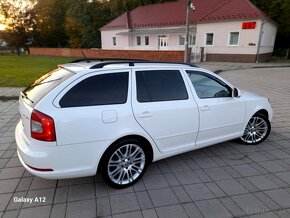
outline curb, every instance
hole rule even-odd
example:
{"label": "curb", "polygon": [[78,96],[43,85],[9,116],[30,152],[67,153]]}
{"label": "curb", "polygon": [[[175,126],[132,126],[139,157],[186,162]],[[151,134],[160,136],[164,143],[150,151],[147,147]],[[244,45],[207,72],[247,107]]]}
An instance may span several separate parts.
{"label": "curb", "polygon": [[223,72],[230,71],[242,70],[249,69],[254,69],[269,68],[283,68],[290,67],[290,65],[279,65],[275,66],[257,66],[242,68],[236,69],[232,69],[218,70],[212,71],[216,74],[219,74]]}
{"label": "curb", "polygon": [[19,98],[19,96],[0,96],[0,101],[5,101],[14,100],[18,100]]}

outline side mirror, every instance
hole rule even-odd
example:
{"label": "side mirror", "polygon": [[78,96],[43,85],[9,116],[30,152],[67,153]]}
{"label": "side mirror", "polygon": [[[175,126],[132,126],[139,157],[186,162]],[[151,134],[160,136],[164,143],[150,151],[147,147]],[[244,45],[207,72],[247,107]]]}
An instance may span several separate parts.
{"label": "side mirror", "polygon": [[240,96],[240,91],[236,88],[234,88],[232,93],[232,97],[239,98]]}

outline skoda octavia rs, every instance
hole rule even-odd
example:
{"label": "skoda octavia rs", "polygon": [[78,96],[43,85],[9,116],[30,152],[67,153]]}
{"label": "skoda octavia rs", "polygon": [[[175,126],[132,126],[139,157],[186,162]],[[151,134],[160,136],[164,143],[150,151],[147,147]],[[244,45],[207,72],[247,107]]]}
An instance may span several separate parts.
{"label": "skoda octavia rs", "polygon": [[106,182],[110,185],[117,188],[123,188],[133,184],[141,178],[150,162],[233,139],[237,139],[243,143],[251,145],[263,142],[269,134],[271,128],[272,110],[267,98],[240,90],[219,76],[206,70],[188,64],[176,63],[168,63],[132,60],[91,60],[87,59],[61,65],[56,69],[42,76],[20,93],[19,108],[21,118],[15,130],[18,156],[22,164],[28,171],[37,176],[49,179],[71,178],[94,175],[99,171]]}

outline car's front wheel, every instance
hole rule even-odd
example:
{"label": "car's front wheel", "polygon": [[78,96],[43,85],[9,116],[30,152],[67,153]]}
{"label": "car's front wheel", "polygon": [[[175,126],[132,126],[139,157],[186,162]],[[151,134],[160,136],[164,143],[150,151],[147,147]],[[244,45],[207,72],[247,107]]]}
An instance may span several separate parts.
{"label": "car's front wheel", "polygon": [[118,143],[113,146],[105,155],[102,168],[102,175],[106,183],[111,186],[117,188],[124,188],[134,184],[141,178],[145,171],[149,163],[149,156],[145,146],[137,140],[133,139],[134,140],[125,140]]}
{"label": "car's front wheel", "polygon": [[255,145],[260,143],[264,141],[268,136],[270,132],[271,128],[271,125],[269,121],[265,115],[261,114],[255,114],[249,121],[247,125],[243,135],[240,139],[241,142],[245,144],[251,145]]}

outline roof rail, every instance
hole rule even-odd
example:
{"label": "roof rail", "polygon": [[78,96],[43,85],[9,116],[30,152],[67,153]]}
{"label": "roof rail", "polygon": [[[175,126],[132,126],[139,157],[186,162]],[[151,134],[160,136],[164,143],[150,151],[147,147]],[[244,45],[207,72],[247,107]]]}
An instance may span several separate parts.
{"label": "roof rail", "polygon": [[135,66],[136,63],[149,63],[166,64],[177,64],[184,65],[192,67],[196,67],[198,66],[189,63],[177,62],[166,62],[158,61],[140,60],[130,60],[126,61],[115,61],[109,62],[111,61],[106,62],[98,63],[90,67],[90,69],[93,69],[102,68],[108,65],[121,64],[128,64],[130,66]]}
{"label": "roof rail", "polygon": [[85,61],[89,63],[91,61],[101,61],[99,62],[108,61],[145,61],[147,60],[137,59],[121,58],[83,58],[81,59],[77,59],[70,62],[71,63],[76,63]]}

